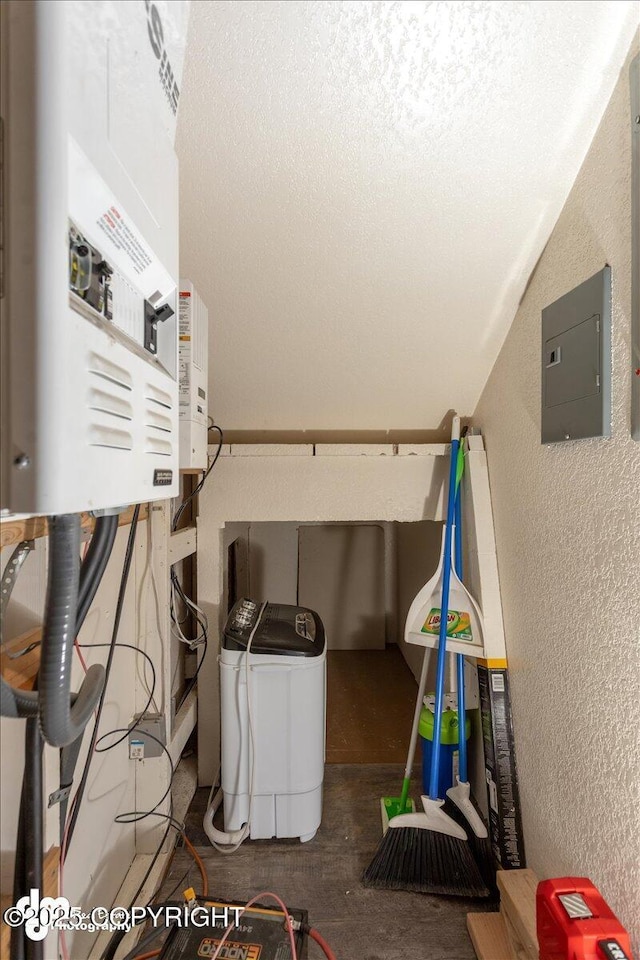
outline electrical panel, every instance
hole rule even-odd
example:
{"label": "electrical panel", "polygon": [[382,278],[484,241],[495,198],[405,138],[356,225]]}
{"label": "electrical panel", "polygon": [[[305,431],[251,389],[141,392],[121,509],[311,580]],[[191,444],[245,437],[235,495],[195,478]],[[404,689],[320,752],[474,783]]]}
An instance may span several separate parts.
{"label": "electrical panel", "polygon": [[72,4],[12,0],[2,4],[2,118],[4,138],[4,249],[2,315],[3,338],[2,509],[13,513],[50,514],[99,509],[179,494],[178,385],[178,165],[174,145],[188,12],[187,0],[76,0]]}
{"label": "electrical panel", "polygon": [[542,310],[542,392],[541,437],[543,444],[595,437],[611,436],[611,359],[610,355],[611,297],[611,271],[608,266]]}
{"label": "electrical panel", "polygon": [[179,418],[180,468],[184,470],[205,470],[207,465],[208,409],[208,311],[191,281],[181,279],[179,293]]}

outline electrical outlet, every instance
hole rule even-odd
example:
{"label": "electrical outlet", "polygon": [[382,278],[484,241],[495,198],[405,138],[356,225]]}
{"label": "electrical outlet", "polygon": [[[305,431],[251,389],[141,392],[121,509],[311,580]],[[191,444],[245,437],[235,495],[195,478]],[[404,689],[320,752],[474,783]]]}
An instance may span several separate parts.
{"label": "electrical outlet", "polygon": [[145,747],[143,741],[139,739],[129,739],[129,758],[132,760],[140,760],[145,758]]}
{"label": "electrical outlet", "polygon": [[158,714],[147,714],[134,720],[135,725],[130,734],[130,757],[131,755],[131,744],[141,742],[144,760],[164,755],[163,745],[166,747],[166,735],[165,716]]}

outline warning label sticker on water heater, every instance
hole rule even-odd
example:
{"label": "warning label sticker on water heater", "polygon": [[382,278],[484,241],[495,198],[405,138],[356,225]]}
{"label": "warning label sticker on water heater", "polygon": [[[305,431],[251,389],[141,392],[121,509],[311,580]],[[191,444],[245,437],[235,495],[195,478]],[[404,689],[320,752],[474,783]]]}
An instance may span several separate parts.
{"label": "warning label sticker on water heater", "polygon": [[187,291],[180,291],[179,296],[179,406],[184,407],[190,407],[191,398],[191,293]]}
{"label": "warning label sticker on water heater", "polygon": [[[447,616],[447,636],[462,641],[473,642],[473,638],[472,633],[469,613],[449,610]],[[441,619],[441,610],[438,608],[432,608],[420,632],[439,636]]]}

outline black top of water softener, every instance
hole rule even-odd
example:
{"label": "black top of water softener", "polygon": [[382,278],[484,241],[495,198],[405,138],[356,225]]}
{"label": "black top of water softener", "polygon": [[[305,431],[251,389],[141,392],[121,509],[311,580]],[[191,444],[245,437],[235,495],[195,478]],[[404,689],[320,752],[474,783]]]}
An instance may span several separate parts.
{"label": "black top of water softener", "polygon": [[304,607],[280,604],[262,604],[243,597],[235,603],[228,617],[224,630],[223,647],[232,650],[245,650],[252,634],[251,652],[257,654],[280,655],[304,657],[314,657],[322,655],[325,645],[324,627],[317,613]]}

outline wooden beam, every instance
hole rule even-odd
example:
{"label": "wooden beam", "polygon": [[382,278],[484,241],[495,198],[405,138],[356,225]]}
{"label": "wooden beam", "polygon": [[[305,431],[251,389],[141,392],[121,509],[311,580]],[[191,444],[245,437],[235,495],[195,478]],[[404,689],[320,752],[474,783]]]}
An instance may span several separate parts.
{"label": "wooden beam", "polygon": [[[0,520],[0,547],[13,546],[24,540],[31,540],[46,536],[48,532],[47,525],[47,518],[43,516],[24,518],[9,518]],[[88,533],[92,532],[96,520],[88,513],[81,513],[81,523],[83,530]],[[131,523],[134,507],[130,506],[118,516],[118,526],[127,525]],[[143,504],[140,509],[139,520],[148,519],[148,504]]]}
{"label": "wooden beam", "polygon": [[538,957],[538,946],[536,924],[536,894],[538,879],[535,873],[531,869],[497,871],[497,883],[501,896],[501,909],[509,922],[509,929],[513,928],[513,936],[526,955],[534,960]]}
{"label": "wooden beam", "polygon": [[478,960],[514,960],[503,919],[500,913],[468,913],[467,918],[467,926]]}
{"label": "wooden beam", "polygon": [[168,561],[171,566],[194,554],[197,548],[197,537],[195,525],[190,525],[179,530],[169,536],[168,543]]}
{"label": "wooden beam", "polygon": [[538,954],[531,956],[526,950],[522,943],[513,923],[508,915],[502,907],[501,914],[503,920],[506,933],[511,946],[511,950],[515,960],[538,960]]}
{"label": "wooden beam", "polygon": [[[29,690],[33,689],[34,681],[39,669],[40,661],[40,642],[42,634],[42,628],[38,627],[30,630],[9,641],[4,645],[0,654],[0,669],[5,680],[12,686],[19,689]],[[38,644],[34,649],[15,659],[11,658],[10,654],[14,654],[26,649],[34,643]]]}

